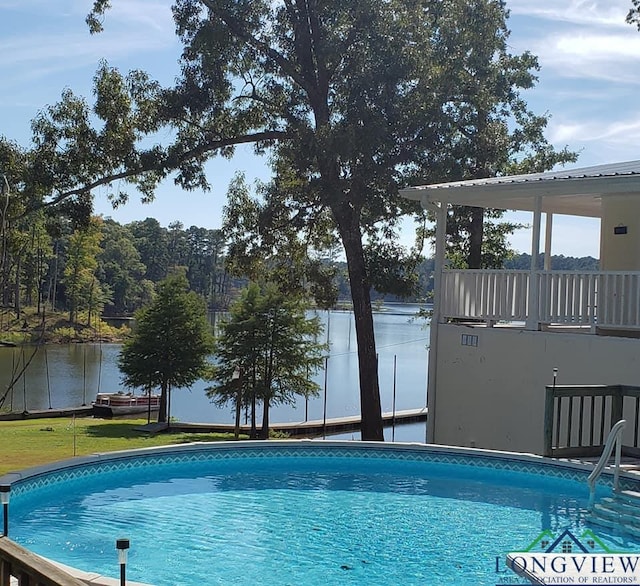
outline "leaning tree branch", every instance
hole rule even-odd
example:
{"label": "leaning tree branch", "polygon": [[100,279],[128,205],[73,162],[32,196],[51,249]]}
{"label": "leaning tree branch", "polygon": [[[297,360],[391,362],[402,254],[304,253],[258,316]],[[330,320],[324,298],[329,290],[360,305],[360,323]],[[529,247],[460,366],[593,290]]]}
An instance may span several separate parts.
{"label": "leaning tree branch", "polygon": [[15,218],[20,219],[37,210],[52,207],[74,196],[85,194],[100,186],[107,185],[115,181],[132,177],[153,171],[171,171],[177,169],[181,164],[199,157],[210,152],[229,146],[252,143],[268,140],[283,140],[289,138],[289,134],[282,131],[273,130],[222,139],[207,141],[174,157],[168,157],[158,161],[152,161],[129,168],[117,173],[109,174],[79,187],[62,192],[51,199],[27,210]]}

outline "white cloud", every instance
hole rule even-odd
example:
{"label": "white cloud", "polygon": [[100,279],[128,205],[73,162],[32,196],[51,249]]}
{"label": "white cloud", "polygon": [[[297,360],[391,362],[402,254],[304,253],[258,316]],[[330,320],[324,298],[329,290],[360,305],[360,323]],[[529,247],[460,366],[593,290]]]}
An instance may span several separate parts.
{"label": "white cloud", "polygon": [[629,27],[624,21],[631,4],[629,0],[555,0],[551,2],[546,2],[539,0],[507,0],[507,7],[513,16],[517,15],[541,18],[546,20],[585,25],[607,26],[620,28]]}
{"label": "white cloud", "polygon": [[[517,35],[517,50],[529,49],[538,56],[544,74],[551,72],[566,78],[577,78],[639,84],[640,76],[637,72],[637,63],[640,56],[640,33],[624,21],[631,4],[630,0],[509,0],[508,5],[513,15],[521,18],[512,20],[512,27],[521,26],[523,34]],[[511,41],[515,43],[513,35]]]}
{"label": "white cloud", "polygon": [[597,120],[585,122],[568,122],[556,124],[549,123],[549,137],[553,143],[578,142],[605,142],[611,144],[621,144],[625,145],[640,144],[640,116],[634,119],[621,121],[610,121]]}
{"label": "white cloud", "polygon": [[100,59],[106,59],[109,63],[143,52],[159,51],[167,47],[166,41],[159,36],[134,36],[120,33],[107,37],[88,38],[81,35],[67,35],[63,43],[56,37],[44,37],[40,35],[36,38],[29,37],[11,38],[0,42],[0,74],[5,82],[15,86],[28,82],[32,82],[56,75],[64,81],[64,73],[88,66],[93,70]]}
{"label": "white cloud", "polygon": [[[150,59],[165,58],[170,53],[162,70],[172,69],[179,55],[177,39],[174,32],[171,12],[168,4],[155,0],[126,0],[114,3],[114,8],[106,13],[104,33],[91,36],[84,19],[92,3],[88,0],[63,0],[56,7],[49,3],[41,4],[42,0],[25,0],[16,10],[15,21],[20,26],[9,29],[0,39],[0,76],[5,84],[13,85],[15,94],[26,84],[48,81],[54,76],[60,89],[64,84],[77,85],[73,74],[85,68],[86,82],[90,81],[97,64],[102,59],[125,70],[139,67],[148,68]],[[25,26],[28,21],[32,26]]]}
{"label": "white cloud", "polygon": [[153,0],[127,0],[114,3],[112,8],[106,14],[104,20],[105,31],[108,31],[109,27],[116,23],[123,24],[130,28],[136,28],[140,26],[147,27],[166,34],[174,35],[174,24],[170,7],[170,3]]}
{"label": "white cloud", "polygon": [[134,36],[124,33],[120,33],[109,37],[99,37],[89,38],[80,34],[66,35],[63,43],[58,36],[16,37],[6,39],[0,43],[0,67],[19,66],[31,63],[41,63],[54,62],[62,60],[83,60],[111,56],[126,55],[134,51],[153,50],[166,46],[166,41],[159,37],[148,35],[140,35]]}
{"label": "white cloud", "polygon": [[586,34],[576,31],[555,36],[547,36],[536,48],[542,67],[551,69],[567,77],[604,80],[638,84],[640,80],[636,65],[640,54],[640,34],[636,33],[629,35]]}

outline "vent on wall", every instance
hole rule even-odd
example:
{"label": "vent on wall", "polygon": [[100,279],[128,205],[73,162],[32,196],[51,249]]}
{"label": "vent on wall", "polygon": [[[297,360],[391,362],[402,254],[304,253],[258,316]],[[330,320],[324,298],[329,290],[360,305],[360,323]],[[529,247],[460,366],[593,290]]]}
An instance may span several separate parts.
{"label": "vent on wall", "polygon": [[466,346],[470,346],[477,347],[478,345],[478,335],[464,334],[462,334],[461,339],[461,345]]}

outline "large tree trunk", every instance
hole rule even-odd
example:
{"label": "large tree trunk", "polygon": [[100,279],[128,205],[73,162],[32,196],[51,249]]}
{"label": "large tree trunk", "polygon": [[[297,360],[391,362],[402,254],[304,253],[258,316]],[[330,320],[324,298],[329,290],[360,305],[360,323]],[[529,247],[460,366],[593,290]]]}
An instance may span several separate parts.
{"label": "large tree trunk", "polygon": [[158,423],[167,423],[167,412],[168,400],[167,402],[168,395],[167,391],[168,387],[167,383],[164,380],[161,386],[161,393],[159,409],[158,416]]}
{"label": "large tree trunk", "polygon": [[16,319],[19,319],[21,314],[21,279],[20,281],[21,273],[21,256],[19,256],[16,265],[15,281],[14,306],[14,310],[16,315]]}
{"label": "large tree trunk", "polygon": [[469,256],[467,260],[469,269],[482,269],[482,249],[484,226],[484,212],[483,208],[475,207],[470,207],[471,218],[469,226]]}
{"label": "large tree trunk", "polygon": [[263,401],[263,413],[261,435],[261,439],[265,440],[269,440],[269,415],[270,401],[269,397],[265,397]]}
{"label": "large tree trunk", "polygon": [[360,390],[361,424],[361,439],[367,441],[384,441],[383,426],[378,378],[377,357],[370,294],[370,287],[366,272],[359,218],[359,212],[348,204],[342,204],[339,208],[333,210],[345,251],[347,261],[354,312],[358,354]]}
{"label": "large tree trunk", "polygon": [[242,380],[241,378],[237,381],[238,385],[238,390],[236,395],[235,410],[234,438],[235,440],[239,439],[240,427],[241,412],[242,400]]}
{"label": "large tree trunk", "polygon": [[249,438],[253,440],[257,438],[256,408],[256,364],[253,365],[252,379],[251,402],[251,425]]}

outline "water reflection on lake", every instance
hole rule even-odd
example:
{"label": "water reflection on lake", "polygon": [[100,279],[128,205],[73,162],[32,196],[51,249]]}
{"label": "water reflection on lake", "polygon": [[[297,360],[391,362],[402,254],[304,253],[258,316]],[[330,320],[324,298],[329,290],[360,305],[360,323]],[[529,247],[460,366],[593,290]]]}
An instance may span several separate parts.
{"label": "water reflection on lake", "polygon": [[[4,407],[16,411],[72,407],[91,403],[97,392],[111,392],[122,388],[117,362],[120,344],[66,344],[42,347],[37,350],[26,372],[5,400]],[[382,407],[384,411],[392,411],[394,383],[394,356],[396,361],[395,373],[396,410],[424,407],[426,403],[427,347],[429,332],[424,320],[412,319],[419,305],[386,305],[385,310],[374,315]],[[359,414],[358,370],[354,318],[350,312],[320,312],[331,345],[326,376],[327,400],[327,418]],[[183,421],[229,423],[233,421],[233,406],[219,409],[203,393],[207,383],[199,381],[189,389],[173,389],[171,399],[171,416]],[[302,398],[296,406],[283,405],[272,407],[271,421],[303,421],[308,408],[308,419],[322,419],[325,379],[324,369],[313,377],[322,389],[319,396],[309,400],[307,407]],[[2,348],[0,352],[0,398],[4,393],[12,377],[32,355],[34,348]],[[397,427],[396,442],[403,435]]]}

